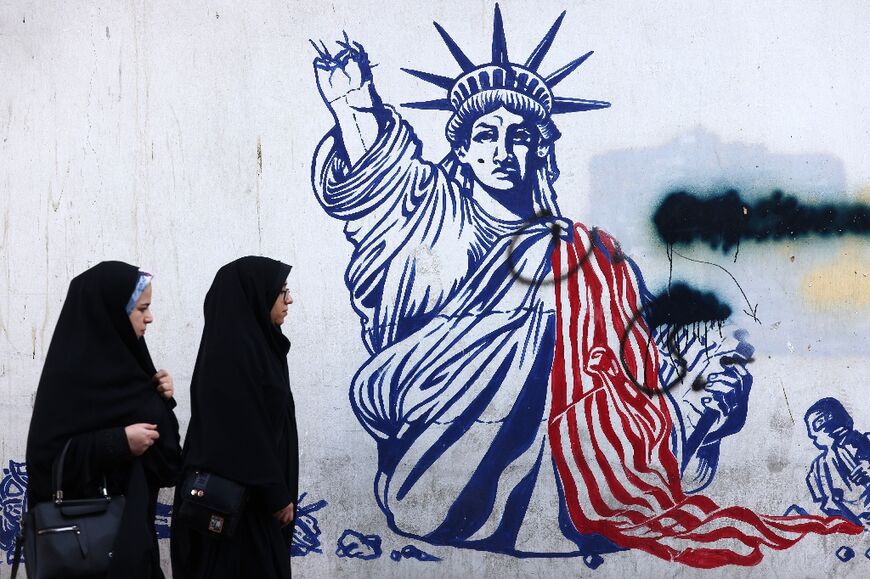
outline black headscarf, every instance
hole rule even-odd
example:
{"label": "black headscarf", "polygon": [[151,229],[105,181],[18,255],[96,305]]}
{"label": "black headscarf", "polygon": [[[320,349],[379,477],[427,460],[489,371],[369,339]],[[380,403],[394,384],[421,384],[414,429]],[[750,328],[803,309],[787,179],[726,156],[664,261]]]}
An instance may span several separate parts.
{"label": "black headscarf", "polygon": [[37,497],[47,495],[52,462],[69,438],[79,434],[141,422],[158,422],[160,412],[159,395],[152,380],[155,370],[144,339],[137,337],[125,309],[137,283],[139,268],[122,262],[102,262],[72,280],[48,351],[37,391],[27,444],[27,465],[31,489]]}
{"label": "black headscarf", "polygon": [[290,343],[271,319],[271,310],[291,269],[289,265],[264,257],[248,256],[223,266],[217,273],[204,302],[205,323],[191,385],[192,414],[184,449],[185,466],[205,469],[253,488],[262,498],[266,507],[276,510],[295,500],[297,470],[295,465],[296,437],[286,357]]}

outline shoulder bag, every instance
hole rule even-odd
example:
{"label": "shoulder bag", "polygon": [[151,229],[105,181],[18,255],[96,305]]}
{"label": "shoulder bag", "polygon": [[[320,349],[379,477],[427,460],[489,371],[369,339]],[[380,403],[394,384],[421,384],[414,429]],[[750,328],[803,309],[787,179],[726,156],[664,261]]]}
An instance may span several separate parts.
{"label": "shoulder bag", "polygon": [[114,544],[125,506],[124,495],[108,496],[104,476],[102,488],[102,496],[84,499],[65,500],[62,487],[64,461],[71,442],[67,441],[59,456],[55,460],[52,467],[54,491],[52,500],[39,503],[25,513],[16,547],[11,577],[15,579],[23,548],[28,579],[63,579],[80,576],[107,573]]}
{"label": "shoulder bag", "polygon": [[197,470],[187,471],[182,484],[180,506],[176,517],[198,532],[215,537],[233,537],[248,499],[248,495],[246,487],[238,483],[215,474]]}

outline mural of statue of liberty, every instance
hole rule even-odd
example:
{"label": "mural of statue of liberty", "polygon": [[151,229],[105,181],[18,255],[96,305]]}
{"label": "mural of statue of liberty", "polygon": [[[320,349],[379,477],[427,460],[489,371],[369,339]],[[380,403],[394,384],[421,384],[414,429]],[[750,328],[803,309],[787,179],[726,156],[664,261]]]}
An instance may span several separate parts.
{"label": "mural of statue of liberty", "polygon": [[[539,71],[563,21],[562,14],[523,63],[509,59],[501,15],[496,5],[491,62],[476,66],[442,27],[435,26],[463,72],[456,78],[413,70],[407,72],[448,92],[446,97],[404,106],[451,112],[445,132],[452,150],[439,164],[426,161],[414,129],[378,96],[366,50],[345,38],[334,55],[321,43],[314,64],[317,86],[336,123],[318,146],[313,163],[313,188],[326,213],[342,221],[353,248],[345,279],[370,357],[355,375],[350,393],[354,413],[378,445],[375,495],[393,531],[427,542],[525,556],[579,556],[631,548],[696,567],[758,563],[762,545],[786,549],[808,533],[858,533],[863,529],[837,517],[759,515],[744,507],[723,507],[699,493],[715,474],[721,438],[742,428],[752,378],[745,369],[753,348],[738,338],[649,327],[643,310],[650,298],[638,269],[608,234],[562,216],[556,200],[556,115],[605,108],[608,102],[554,96],[554,88],[591,56],[589,52],[547,76]],[[665,388],[676,358],[707,379],[702,393],[687,387]]]}

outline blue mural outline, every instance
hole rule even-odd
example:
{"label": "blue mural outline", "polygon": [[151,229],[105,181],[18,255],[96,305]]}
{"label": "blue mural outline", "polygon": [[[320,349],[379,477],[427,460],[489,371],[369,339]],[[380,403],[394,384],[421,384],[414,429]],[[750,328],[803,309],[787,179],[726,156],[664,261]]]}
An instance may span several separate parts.
{"label": "blue mural outline", "polygon": [[393,550],[390,555],[391,560],[398,562],[404,559],[411,559],[423,562],[440,562],[441,558],[426,552],[413,545],[407,545],[398,550]]}
{"label": "blue mural outline", "polygon": [[838,559],[842,562],[845,563],[851,560],[855,557],[855,550],[847,546],[842,546],[838,548],[835,554]]}
{"label": "blue mural outline", "polygon": [[309,504],[304,504],[307,493],[303,493],[297,498],[293,534],[289,548],[291,557],[302,557],[312,553],[322,553],[319,523],[314,513],[328,506],[328,502],[322,499]]}
{"label": "blue mural outline", "polygon": [[156,506],[155,519],[155,533],[158,540],[163,539],[169,539],[171,536],[171,529],[172,521],[173,505],[165,503],[158,502]]}
{"label": "blue mural outline", "polygon": [[[560,134],[547,115],[607,108],[606,101],[553,96],[552,88],[590,58],[590,51],[546,77],[537,72],[563,22],[562,13],[523,65],[509,60],[500,10],[496,4],[491,63],[475,65],[440,24],[435,28],[463,72],[456,78],[410,69],[404,71],[451,94],[469,94],[518,83],[553,108],[536,126],[540,136],[536,149],[528,147],[527,172],[508,154],[502,173],[518,182],[494,203],[471,191],[487,188],[486,176],[461,158],[471,149],[450,97],[405,103],[408,108],[454,112],[445,130],[453,151],[438,164],[425,161],[414,129],[392,108],[382,103],[374,87],[369,56],[361,44],[344,35],[334,55],[324,42],[315,43],[314,67],[318,90],[337,123],[319,144],[312,163],[312,182],[320,204],[329,215],[346,222],[345,233],[355,249],[344,277],[370,358],[355,374],[350,399],[355,416],[378,444],[379,463],[373,491],[390,528],[398,534],[432,544],[462,547],[523,557],[591,557],[588,564],[601,564],[594,555],[622,550],[601,535],[579,533],[568,516],[565,493],[540,428],[548,402],[547,385],[555,346],[553,318],[542,302],[538,290],[557,281],[547,257],[556,243],[573,243],[576,225],[561,216],[552,185],[558,176],[553,144]],[[753,353],[744,333],[731,329],[717,339],[708,336],[707,328],[668,325],[654,329],[653,336],[664,353],[658,372],[662,384],[677,385],[665,395],[673,421],[670,441],[688,493],[708,487],[718,468],[720,440],[743,429],[753,376],[745,369]],[[441,523],[424,528],[419,520],[396,510],[457,441],[471,429],[488,432],[485,451],[466,475],[467,485],[444,501]],[[553,519],[557,547],[519,548],[516,541],[537,510],[531,507],[539,483],[546,480],[560,501]],[[500,473],[521,456],[525,475],[501,496],[496,486]],[[512,384],[517,393],[502,416],[488,416],[504,384]],[[638,267],[617,249],[614,261],[629,261],[641,296],[650,296]],[[493,373],[461,377],[462,359],[473,366],[491,364]],[[445,246],[456,262],[437,261],[435,247]],[[674,380],[675,372],[704,374],[702,381]],[[593,228],[592,246],[608,252]],[[426,275],[430,268],[439,272],[438,282],[430,284]],[[525,129],[505,128],[510,140]],[[505,321],[484,330],[489,317]],[[474,390],[466,405],[453,403]],[[493,343],[504,343],[500,352],[492,351]],[[536,219],[510,219],[524,213]],[[413,448],[414,460],[402,462]],[[512,147],[524,147],[522,137]]]}
{"label": "blue mural outline", "polygon": [[351,529],[346,529],[337,540],[336,555],[341,558],[354,558],[364,560],[372,560],[377,559],[383,554],[382,545],[382,540],[380,536],[376,534],[367,535]]}
{"label": "blue mural outline", "polygon": [[0,504],[2,504],[2,518],[0,518],[0,547],[6,554],[6,563],[12,565],[16,539],[20,528],[21,519],[26,507],[26,492],[28,479],[26,469],[26,463],[9,460],[8,466],[3,468],[3,477],[0,483]]}
{"label": "blue mural outline", "polygon": [[804,420],[808,436],[820,451],[810,466],[806,479],[806,483],[813,500],[825,514],[843,517],[870,530],[870,432],[862,432],[855,429],[852,417],[838,399],[827,396],[815,402],[806,411]]}

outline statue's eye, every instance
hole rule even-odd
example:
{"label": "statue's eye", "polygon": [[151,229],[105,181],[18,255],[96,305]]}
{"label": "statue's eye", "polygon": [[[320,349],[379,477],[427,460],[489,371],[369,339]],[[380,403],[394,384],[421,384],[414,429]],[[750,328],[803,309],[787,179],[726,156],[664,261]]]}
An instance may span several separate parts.
{"label": "statue's eye", "polygon": [[497,138],[496,132],[491,129],[486,128],[475,131],[472,135],[472,139],[474,142],[481,143],[494,142]]}
{"label": "statue's eye", "polygon": [[516,144],[530,144],[532,141],[532,136],[531,132],[526,129],[518,129],[514,134],[512,141]]}

